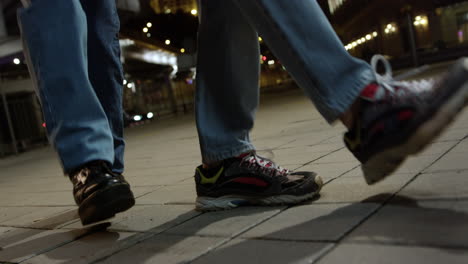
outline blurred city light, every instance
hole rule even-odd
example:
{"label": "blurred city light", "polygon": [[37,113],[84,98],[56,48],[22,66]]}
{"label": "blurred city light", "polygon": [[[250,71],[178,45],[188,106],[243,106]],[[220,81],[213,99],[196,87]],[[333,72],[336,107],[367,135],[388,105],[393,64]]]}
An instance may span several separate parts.
{"label": "blurred city light", "polygon": [[197,15],[198,11],[196,9],[192,9],[191,12],[192,15]]}
{"label": "blurred city light", "polygon": [[425,26],[429,23],[428,22],[427,16],[416,16],[415,19],[414,24],[416,27]]}
{"label": "blurred city light", "polygon": [[276,63],[275,62],[274,60],[269,60],[268,63],[268,65],[272,65]]}
{"label": "blurred city light", "polygon": [[146,35],[147,37],[151,37],[151,33],[147,33]]}
{"label": "blurred city light", "polygon": [[263,41],[262,37],[259,36],[258,38],[259,42],[262,42]]}
{"label": "blurred city light", "polygon": [[135,115],[134,117],[133,115],[133,120],[136,121],[141,121],[142,120],[142,116],[140,115]]}
{"label": "blurred city light", "polygon": [[171,43],[172,42],[168,39],[166,39],[165,42],[166,45],[170,45]]}
{"label": "blurred city light", "polygon": [[145,25],[149,28],[153,27],[152,26],[152,23],[150,22],[149,22]]}
{"label": "blurred city light", "polygon": [[155,116],[154,115],[152,112],[148,112],[147,114],[147,118],[150,119],[151,119]]}
{"label": "blurred city light", "polygon": [[183,48],[181,48],[180,51],[181,53],[185,53],[185,49]]}
{"label": "blurred city light", "polygon": [[13,62],[14,64],[19,65],[21,63],[20,59],[16,58],[14,58]]}
{"label": "blurred city light", "polygon": [[149,29],[146,27],[144,27],[143,30],[144,33],[147,33]]}
{"label": "blurred city light", "polygon": [[123,85],[126,85],[127,84],[127,80],[124,79],[123,81]]}

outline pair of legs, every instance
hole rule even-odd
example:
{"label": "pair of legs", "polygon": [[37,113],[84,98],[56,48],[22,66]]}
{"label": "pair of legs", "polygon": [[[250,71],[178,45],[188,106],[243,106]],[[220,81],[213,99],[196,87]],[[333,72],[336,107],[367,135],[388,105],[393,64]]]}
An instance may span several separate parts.
{"label": "pair of legs", "polygon": [[350,56],[337,36],[316,1],[229,0],[225,1],[201,0],[197,76],[196,113],[203,163],[211,164],[255,149],[249,138],[249,133],[253,126],[255,112],[257,108],[259,97],[258,81],[259,77],[259,61],[260,55],[258,33],[263,38],[281,62],[288,70],[327,121],[331,123],[342,117],[355,101],[363,88],[376,79],[371,68],[367,63]]}
{"label": "pair of legs", "polygon": [[122,102],[123,76],[118,35],[120,26],[115,0],[23,0],[24,7],[18,11],[18,19],[22,33],[25,53],[31,75],[34,80],[43,110],[49,139],[57,151],[65,173],[69,176],[74,186],[74,198],[79,207],[79,214],[83,224],[93,223],[110,217],[133,206],[135,201],[129,186],[121,174],[124,169],[123,157],[124,153]]}

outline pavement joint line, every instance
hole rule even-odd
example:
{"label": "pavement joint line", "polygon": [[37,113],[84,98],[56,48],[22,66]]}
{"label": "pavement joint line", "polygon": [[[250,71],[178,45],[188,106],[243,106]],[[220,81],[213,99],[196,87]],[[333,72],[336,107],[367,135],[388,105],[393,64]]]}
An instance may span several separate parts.
{"label": "pavement joint line", "polygon": [[[352,227],[346,232],[344,232],[335,245],[331,247],[327,253],[335,249],[338,245],[342,243],[345,237],[346,237],[360,226],[369,219],[376,214],[384,207],[395,197],[405,188],[414,181],[415,181],[418,176],[422,174],[422,172],[437,162],[449,152],[461,143],[464,140],[460,140],[457,144],[455,144],[442,154],[438,158],[422,169],[415,175],[404,184],[396,191],[386,199],[385,199],[373,210],[365,217],[358,222],[354,227]],[[321,260],[326,254],[323,254],[316,259],[315,263]]]}
{"label": "pavement joint line", "polygon": [[367,245],[393,246],[402,246],[410,248],[416,248],[418,247],[434,249],[456,250],[468,250],[468,246],[446,245],[436,245],[428,243],[408,243],[396,241],[389,242],[377,241],[343,241],[343,244]]}
{"label": "pavement joint line", "polygon": [[[124,241],[133,240],[137,240],[133,242],[135,243],[130,242],[127,246],[122,247],[108,255],[104,256],[93,261],[89,262],[89,264],[92,264],[97,263],[109,258],[114,255],[115,255],[132,247],[147,240],[151,239],[159,235],[166,235],[166,233],[165,232],[173,228],[175,228],[187,222],[204,214],[205,213],[201,213],[190,217],[183,221],[175,225],[162,230],[160,230],[157,232],[146,231],[144,232],[133,232],[132,230],[132,233],[136,233],[136,235],[128,238]],[[126,231],[124,232],[128,232],[130,231]]]}
{"label": "pavement joint line", "polygon": [[282,208],[277,212],[263,219],[261,219],[248,226],[245,227],[236,233],[232,234],[230,237],[225,239],[221,241],[215,245],[209,248],[197,256],[193,257],[192,259],[187,261],[187,263],[191,263],[204,256],[207,255],[213,251],[224,245],[228,243],[234,239],[237,238],[244,233],[271,219],[276,216],[283,212],[292,207],[293,206],[287,206],[284,208]]}
{"label": "pavement joint line", "polygon": [[345,148],[346,147],[341,147],[337,149],[332,151],[317,158],[305,163],[304,164],[300,166],[295,169],[296,170],[300,169],[316,161],[332,154],[341,150]]}
{"label": "pavement joint line", "polygon": [[85,228],[90,232],[86,232],[74,238],[67,241],[65,241],[51,247],[32,253],[31,256],[30,256],[23,260],[18,263],[22,263],[30,259],[43,254],[49,252],[66,245],[78,240],[84,237],[97,232],[102,231],[98,226],[92,226],[88,228]]}

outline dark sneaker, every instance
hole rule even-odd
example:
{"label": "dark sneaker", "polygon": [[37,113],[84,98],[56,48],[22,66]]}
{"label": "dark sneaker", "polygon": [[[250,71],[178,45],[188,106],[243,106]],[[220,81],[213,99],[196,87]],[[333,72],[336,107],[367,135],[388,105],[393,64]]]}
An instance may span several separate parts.
{"label": "dark sneaker", "polygon": [[[466,105],[468,98],[468,59],[464,58],[458,61],[447,73],[437,80],[427,80],[407,82],[397,81],[389,75],[383,76],[377,75],[377,83],[366,86],[361,95],[361,109],[352,129],[344,135],[344,141],[349,149],[362,164],[362,168],[366,182],[371,185],[383,179],[398,168],[408,156],[418,153],[440,134],[461,110]],[[377,61],[383,61],[386,68],[390,70],[388,62],[377,56],[373,61],[374,69]]]}
{"label": "dark sneaker", "polygon": [[230,209],[243,205],[272,205],[295,204],[305,201],[314,197],[320,190],[323,184],[322,179],[313,172],[292,172],[278,166],[269,160],[258,156],[253,152],[238,158],[233,158],[223,161],[222,165],[217,168],[207,170],[202,168],[202,166],[197,167],[195,177],[197,196],[196,205],[196,209],[202,211],[210,211]]}
{"label": "dark sneaker", "polygon": [[109,168],[105,162],[96,161],[87,164],[81,168],[69,174],[70,179],[74,185],[73,194],[76,202],[79,207],[78,212],[83,225],[87,225],[113,217],[117,213],[125,211],[132,207],[135,203],[135,199],[128,183],[122,175],[114,174]]}

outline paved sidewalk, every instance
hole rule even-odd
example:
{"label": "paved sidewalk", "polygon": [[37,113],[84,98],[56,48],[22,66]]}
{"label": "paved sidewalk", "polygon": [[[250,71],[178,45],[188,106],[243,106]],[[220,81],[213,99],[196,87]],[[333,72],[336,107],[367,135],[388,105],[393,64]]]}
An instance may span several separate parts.
{"label": "paved sidewalk", "polygon": [[114,218],[110,227],[104,224],[84,229],[79,223],[69,181],[62,176],[54,152],[48,147],[0,160],[0,262],[15,263],[172,263],[188,262],[199,263],[357,263],[468,263],[468,110],[463,114],[446,133],[421,154],[411,159],[391,177],[371,188],[365,184],[358,163],[344,147],[342,140],[344,128],[340,125],[330,128],[314,109],[311,103],[297,92],[272,95],[263,100],[252,139],[263,155],[273,159],[286,168],[317,171],[327,182],[319,199],[300,206],[254,207],[211,213],[200,213],[193,210],[195,197],[193,175],[200,158],[193,116],[186,116],[157,122],[127,130],[128,148],[126,156],[127,168],[126,175],[137,197],[137,206]]}

